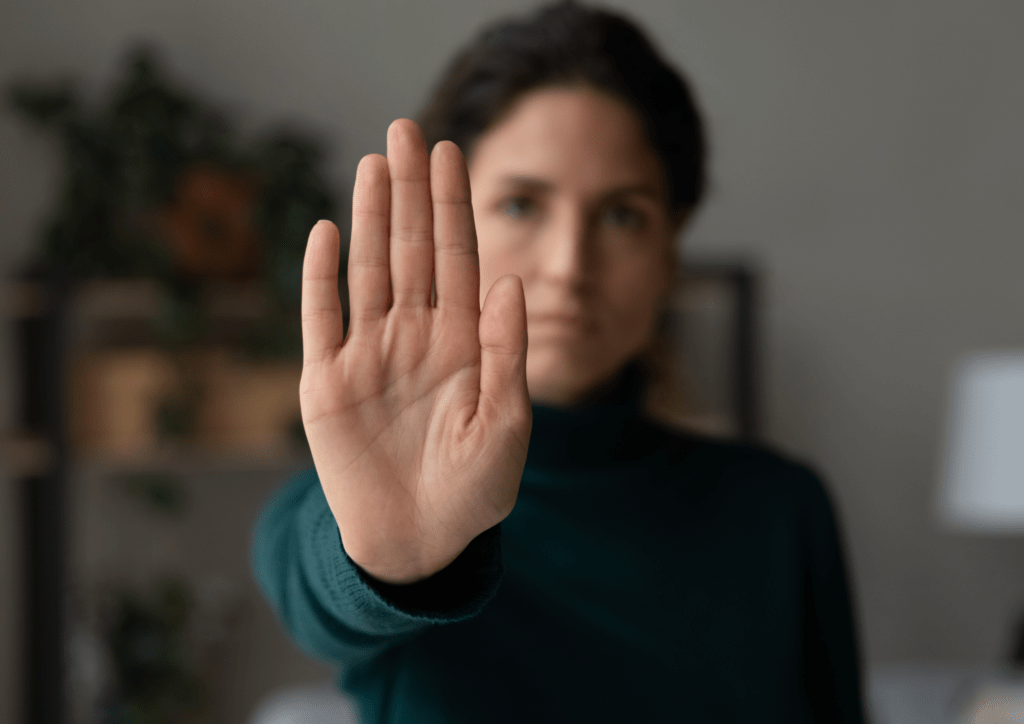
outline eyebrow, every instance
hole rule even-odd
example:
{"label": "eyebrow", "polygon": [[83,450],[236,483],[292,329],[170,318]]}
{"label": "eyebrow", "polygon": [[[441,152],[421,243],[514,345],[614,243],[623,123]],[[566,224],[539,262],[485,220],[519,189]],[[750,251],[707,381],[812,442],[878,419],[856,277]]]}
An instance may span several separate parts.
{"label": "eyebrow", "polygon": [[[548,181],[534,177],[518,175],[511,175],[501,178],[499,183],[503,186],[520,188],[538,192],[550,192],[555,185]],[[638,183],[614,188],[603,195],[602,200],[606,200],[615,197],[633,194],[648,196],[659,201],[663,195],[659,189],[648,184]]]}

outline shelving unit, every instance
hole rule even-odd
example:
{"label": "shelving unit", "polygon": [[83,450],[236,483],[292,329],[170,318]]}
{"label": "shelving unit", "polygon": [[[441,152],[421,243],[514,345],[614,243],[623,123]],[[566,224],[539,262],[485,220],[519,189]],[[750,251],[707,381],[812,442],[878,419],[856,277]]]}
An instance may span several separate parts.
{"label": "shelving unit", "polygon": [[[237,405],[201,430],[206,439],[163,440],[152,419],[114,446],[100,434],[112,421],[122,428],[137,379],[115,374],[106,382],[121,386],[121,401],[105,410],[83,405],[83,363],[144,353],[152,361],[171,354],[154,343],[150,329],[163,301],[156,285],[144,280],[88,283],[74,288],[52,275],[37,273],[8,285],[4,302],[14,330],[18,403],[16,429],[0,434],[0,457],[19,490],[23,530],[22,679],[24,721],[36,724],[71,724],[81,719],[83,674],[79,671],[82,641],[98,641],[81,634],[83,616],[94,603],[95,591],[115,578],[128,586],[143,586],[163,569],[187,576],[187,568],[202,569],[204,560],[220,568],[206,566],[196,596],[209,598],[209,581],[214,581],[223,619],[249,583],[244,551],[247,523],[272,488],[290,471],[309,463],[308,452],[268,424],[253,429],[252,419],[271,408],[283,420],[298,419],[297,386],[301,365],[297,361],[262,364],[233,359],[231,351],[242,323],[258,318],[265,306],[256,288],[242,284],[210,285],[203,297],[215,350],[192,350],[215,359],[221,387],[234,384],[234,397],[221,393],[213,403]],[[153,513],[126,494],[122,480],[135,476],[174,478],[195,504],[179,519]],[[240,512],[221,510],[220,517],[236,528],[223,546],[217,539],[217,522],[206,513],[236,498]],[[134,399],[137,429],[153,414],[152,399]],[[244,425],[231,434],[230,414],[246,414],[245,405],[251,407]]]}

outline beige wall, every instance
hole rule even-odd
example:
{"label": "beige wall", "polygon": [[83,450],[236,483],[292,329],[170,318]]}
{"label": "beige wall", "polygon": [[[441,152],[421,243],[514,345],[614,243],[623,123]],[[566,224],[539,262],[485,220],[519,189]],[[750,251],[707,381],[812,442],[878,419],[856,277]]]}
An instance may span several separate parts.
{"label": "beige wall", "polygon": [[[992,661],[1004,654],[1011,619],[1024,610],[1024,540],[965,537],[937,531],[930,510],[951,364],[965,351],[990,346],[1024,347],[1024,217],[1019,211],[1024,193],[1024,84],[1023,3],[905,0],[837,5],[798,0],[756,2],[633,0],[629,6],[695,81],[712,128],[714,185],[711,198],[686,241],[694,254],[754,259],[764,272],[764,347],[768,437],[782,448],[815,462],[830,482],[846,523],[868,658],[873,661],[928,658]],[[297,118],[335,144],[330,173],[344,192],[360,154],[382,150],[386,125],[394,117],[414,114],[450,50],[489,18],[532,3],[459,1],[444,3],[215,0],[56,2],[0,4],[0,79],[68,75],[83,78],[93,93],[110,83],[128,40],[156,39],[176,76],[234,111],[247,129]],[[53,197],[57,167],[54,149],[4,111],[0,112],[0,272],[24,258],[34,228]],[[2,419],[10,418],[9,340],[0,335]],[[2,543],[9,544],[12,508],[0,504]],[[0,605],[4,633],[10,628],[10,609]]]}

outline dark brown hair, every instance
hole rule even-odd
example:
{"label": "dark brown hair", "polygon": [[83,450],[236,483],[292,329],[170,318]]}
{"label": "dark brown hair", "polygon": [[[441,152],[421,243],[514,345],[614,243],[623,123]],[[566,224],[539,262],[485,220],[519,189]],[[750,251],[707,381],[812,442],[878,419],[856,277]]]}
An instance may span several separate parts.
{"label": "dark brown hair", "polygon": [[666,180],[670,210],[678,215],[691,210],[699,204],[705,189],[705,136],[702,121],[684,77],[663,60],[639,28],[623,15],[570,2],[563,2],[541,8],[528,18],[506,20],[487,29],[457,55],[444,74],[419,119],[429,147],[441,140],[451,140],[469,157],[475,141],[490,128],[526,93],[543,87],[584,84],[613,95],[628,103],[641,118],[648,140],[662,164]]}

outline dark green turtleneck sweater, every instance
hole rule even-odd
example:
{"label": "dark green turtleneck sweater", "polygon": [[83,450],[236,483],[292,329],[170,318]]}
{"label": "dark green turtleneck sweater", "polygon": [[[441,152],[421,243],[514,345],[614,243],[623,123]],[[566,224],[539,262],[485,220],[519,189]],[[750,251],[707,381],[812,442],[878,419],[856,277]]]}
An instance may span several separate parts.
{"label": "dark green turtleneck sweater", "polygon": [[806,468],[764,449],[678,434],[644,418],[631,401],[618,399],[571,411],[535,408],[530,447],[517,504],[505,522],[479,536],[455,562],[432,578],[410,586],[388,586],[369,577],[348,558],[314,470],[298,473],[267,506],[253,533],[253,565],[258,582],[288,631],[310,653],[340,664],[341,686],[359,701],[363,723],[638,722],[863,722],[863,713],[856,636],[843,553],[833,510],[820,480]]}

